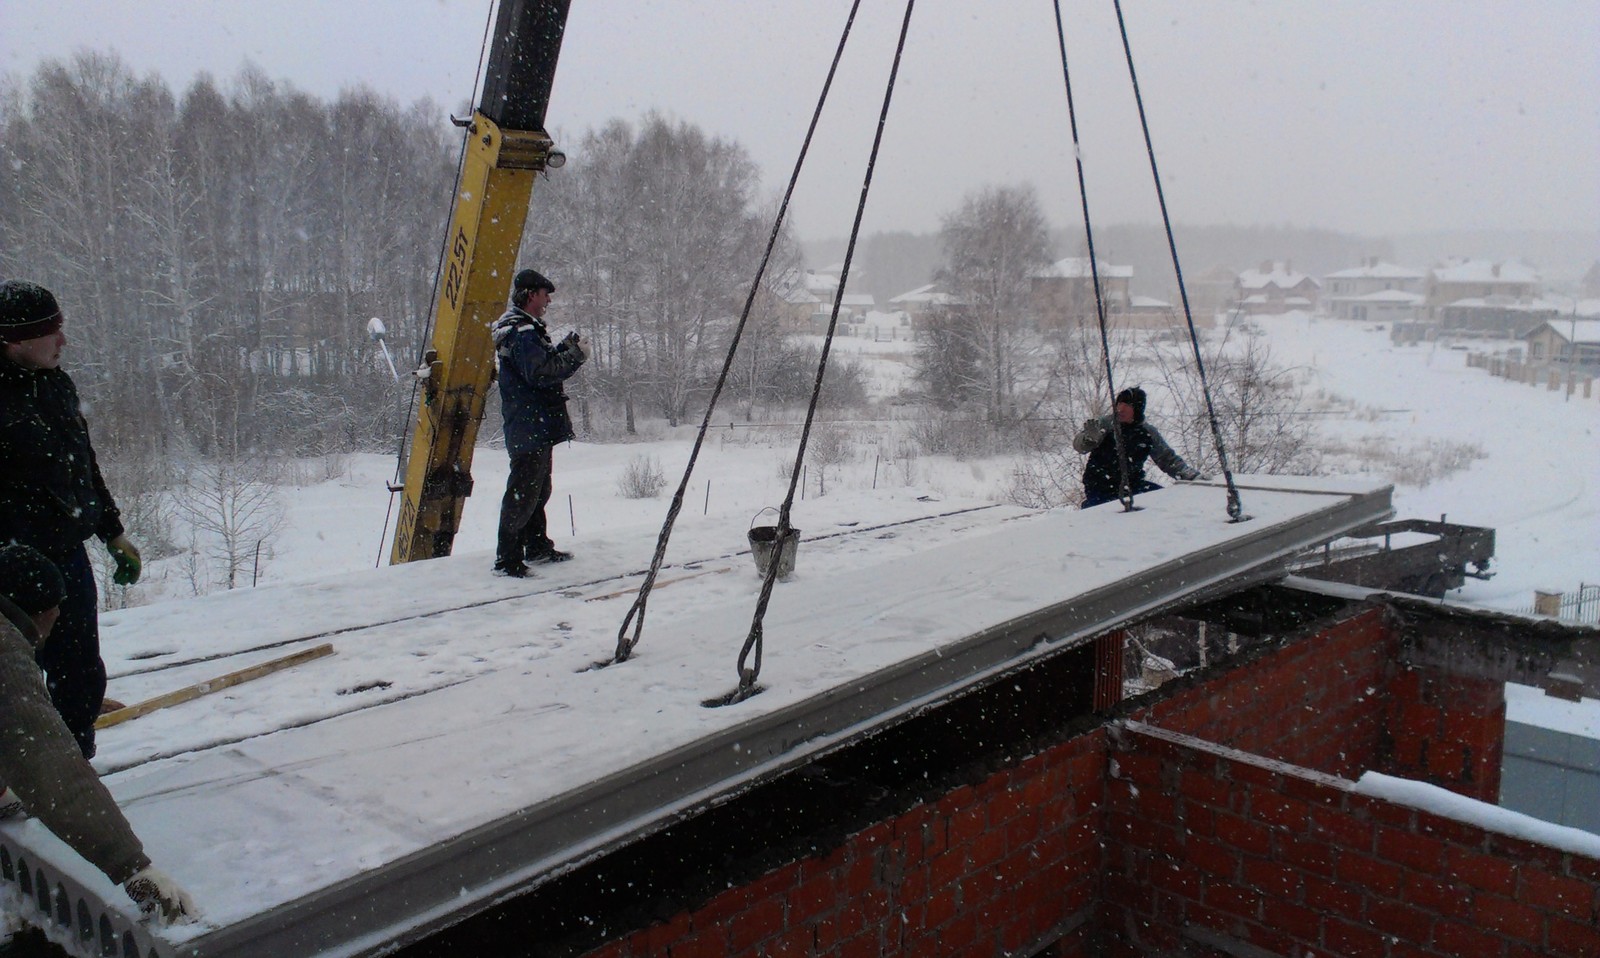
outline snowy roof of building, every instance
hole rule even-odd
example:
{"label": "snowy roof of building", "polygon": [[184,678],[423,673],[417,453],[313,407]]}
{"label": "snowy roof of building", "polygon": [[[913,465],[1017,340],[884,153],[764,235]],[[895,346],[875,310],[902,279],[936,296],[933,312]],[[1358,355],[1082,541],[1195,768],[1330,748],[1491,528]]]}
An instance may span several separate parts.
{"label": "snowy roof of building", "polygon": [[937,283],[930,283],[890,298],[889,304],[912,305],[952,305],[962,303],[960,299],[952,294],[941,289]]}
{"label": "snowy roof of building", "polygon": [[1566,307],[1557,301],[1545,299],[1521,299],[1505,295],[1495,295],[1487,297],[1467,297],[1447,303],[1447,308],[1458,309],[1473,309],[1520,312],[1564,312]]}
{"label": "snowy roof of building", "polygon": [[1377,262],[1370,265],[1345,269],[1326,274],[1327,279],[1339,278],[1398,279],[1423,279],[1427,275],[1422,271],[1385,262]]}
{"label": "snowy roof of building", "polygon": [[1555,319],[1547,321],[1524,334],[1522,338],[1528,338],[1548,328],[1563,340],[1580,345],[1600,345],[1600,319]]}
{"label": "snowy roof of building", "polygon": [[902,303],[929,302],[936,294],[935,289],[937,284],[930,283],[890,298],[889,303]]}
{"label": "snowy roof of building", "polygon": [[1540,276],[1531,266],[1515,261],[1496,263],[1486,260],[1468,260],[1451,263],[1431,270],[1435,281],[1446,283],[1493,283],[1536,284],[1540,282]]}
{"label": "snowy roof of building", "polygon": [[1390,289],[1376,291],[1359,296],[1350,298],[1350,301],[1376,303],[1386,302],[1391,303],[1419,304],[1425,301],[1426,297],[1418,293]]}
{"label": "snowy roof of building", "polygon": [[1265,289],[1271,287],[1282,289],[1292,289],[1308,281],[1314,286],[1320,288],[1321,283],[1306,274],[1294,271],[1283,263],[1273,262],[1269,270],[1249,269],[1238,274],[1238,285],[1244,289]]}
{"label": "snowy roof of building", "polygon": [[[1050,266],[1033,274],[1034,278],[1049,279],[1057,278],[1066,279],[1088,279],[1093,277],[1088,258],[1084,257],[1069,257],[1057,261]],[[1131,278],[1133,274],[1133,266],[1120,266],[1107,264],[1102,260],[1097,260],[1096,264],[1099,275],[1103,278]]]}
{"label": "snowy roof of building", "polygon": [[855,308],[872,308],[875,304],[875,299],[871,294],[861,293],[846,293],[841,297],[840,301],[843,306]]}
{"label": "snowy roof of building", "polygon": [[779,291],[778,295],[781,300],[792,305],[799,305],[814,304],[822,302],[821,298],[814,293],[806,289],[798,287],[789,287]]}
{"label": "snowy roof of building", "polygon": [[1129,304],[1131,308],[1148,310],[1163,309],[1170,309],[1173,305],[1166,301],[1146,296],[1132,295]]}
{"label": "snowy roof of building", "polygon": [[831,292],[837,289],[839,285],[839,275],[807,270],[804,276],[804,284],[807,289],[820,293],[825,292]]}

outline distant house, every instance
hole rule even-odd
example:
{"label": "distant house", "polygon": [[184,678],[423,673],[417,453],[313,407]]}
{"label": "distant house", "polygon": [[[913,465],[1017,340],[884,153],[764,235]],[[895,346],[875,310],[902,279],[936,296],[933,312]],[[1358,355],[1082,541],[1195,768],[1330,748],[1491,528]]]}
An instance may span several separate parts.
{"label": "distant house", "polygon": [[1545,299],[1513,300],[1504,296],[1466,298],[1431,309],[1438,332],[1469,336],[1510,339],[1519,338],[1546,320],[1556,319],[1564,314],[1563,302]]}
{"label": "distant house", "polygon": [[876,308],[875,298],[871,294],[861,293],[845,293],[840,302],[840,322],[855,322],[859,321]]}
{"label": "distant house", "polygon": [[1367,322],[1410,321],[1416,318],[1419,307],[1425,302],[1427,274],[1423,271],[1382,262],[1373,256],[1360,266],[1331,273],[1324,276],[1321,300],[1324,311],[1335,318]]}
{"label": "distant house", "polygon": [[1515,262],[1496,263],[1485,260],[1456,260],[1430,271],[1425,304],[1426,318],[1444,330],[1484,335],[1519,336],[1543,320],[1557,315],[1558,305],[1541,300],[1541,280],[1537,272],[1527,265]]}
{"label": "distant house", "polygon": [[1235,303],[1244,313],[1252,315],[1275,315],[1297,310],[1309,312],[1317,306],[1321,287],[1318,281],[1308,275],[1294,271],[1290,262],[1263,262],[1259,268],[1240,272],[1235,281]]}
{"label": "distant house", "polygon": [[1527,356],[1531,363],[1565,364],[1571,362],[1583,367],[1600,367],[1600,318],[1554,319],[1545,321],[1522,336],[1527,343]]}
{"label": "distant house", "polygon": [[1122,328],[1157,330],[1173,329],[1183,325],[1183,318],[1180,311],[1167,301],[1147,296],[1133,295],[1130,299],[1127,309],[1118,319],[1118,325]]}
{"label": "distant house", "polygon": [[1229,267],[1218,265],[1198,274],[1185,276],[1185,283],[1191,307],[1197,315],[1214,313],[1231,308],[1234,303],[1237,290],[1237,273]]}
{"label": "distant house", "polygon": [[936,311],[960,305],[962,301],[947,290],[938,282],[924,285],[890,298],[887,304],[891,309],[904,312],[912,325],[919,325],[930,315]]}
{"label": "distant house", "polygon": [[1340,318],[1373,323],[1406,323],[1415,322],[1423,310],[1425,297],[1422,293],[1397,290],[1381,290],[1342,300],[1336,315]]}
{"label": "distant house", "polygon": [[1098,272],[1101,294],[1108,318],[1127,313],[1132,300],[1130,287],[1134,267],[1112,265],[1099,260],[1092,271],[1088,258],[1069,256],[1034,274],[1030,279],[1031,304],[1039,326],[1060,328],[1097,322],[1094,276]]}
{"label": "distant house", "polygon": [[[789,325],[802,329],[814,329],[819,322],[825,325],[831,317],[835,300],[839,298],[839,275],[827,270],[805,270],[788,272],[774,285],[779,300],[784,306]],[[845,324],[875,309],[875,299],[868,293],[846,293],[840,303],[840,321]]]}

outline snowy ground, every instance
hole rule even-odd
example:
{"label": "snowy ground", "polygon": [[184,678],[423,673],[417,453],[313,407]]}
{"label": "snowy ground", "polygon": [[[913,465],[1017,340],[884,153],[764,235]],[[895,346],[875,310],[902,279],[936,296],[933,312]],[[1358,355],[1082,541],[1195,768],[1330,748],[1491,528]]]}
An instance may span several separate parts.
{"label": "snowy ground", "polygon": [[[1466,366],[1466,352],[1428,346],[1392,347],[1385,332],[1365,325],[1294,315],[1256,320],[1270,341],[1274,361],[1303,371],[1307,393],[1324,392],[1347,402],[1348,415],[1319,417],[1319,429],[1347,452],[1329,456],[1330,469],[1395,481],[1397,515],[1489,526],[1497,529],[1496,577],[1470,582],[1452,597],[1504,609],[1526,609],[1535,589],[1571,590],[1581,582],[1600,583],[1600,395],[1588,399],[1503,380]],[[628,527],[659,528],[688,454],[692,430],[685,428],[668,440],[623,444],[573,443],[556,450],[556,497],[549,510],[553,531],[579,551],[586,536]],[[893,442],[855,449],[852,460],[826,469],[824,496],[818,497],[818,467],[807,466],[806,498],[795,525],[880,521],[899,500],[922,498],[955,506],[1004,501],[1014,463],[1004,458],[969,461],[911,454]],[[392,457],[351,456],[340,479],[283,491],[290,521],[264,561],[261,581],[306,580],[376,564],[389,497],[382,484],[394,474]],[[688,490],[680,524],[746,517],[782,501],[797,428],[720,428],[711,434]],[[499,495],[508,465],[502,449],[480,448],[472,465],[478,492],[468,503],[454,553],[490,565]],[[911,343],[841,337],[835,355],[867,365],[880,388],[906,382]],[[668,489],[655,499],[629,500],[616,487],[631,458],[652,457],[669,479]],[[1424,484],[1432,461],[1460,450],[1483,454],[1458,472]],[[154,564],[151,596],[185,592],[175,560]],[[736,536],[725,547],[742,548]]]}

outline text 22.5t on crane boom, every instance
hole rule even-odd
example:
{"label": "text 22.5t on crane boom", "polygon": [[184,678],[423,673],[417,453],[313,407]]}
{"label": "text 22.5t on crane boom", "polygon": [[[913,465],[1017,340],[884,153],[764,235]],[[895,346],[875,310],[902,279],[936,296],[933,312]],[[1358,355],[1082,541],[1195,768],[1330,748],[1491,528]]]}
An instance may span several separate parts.
{"label": "text 22.5t on crane boom", "polygon": [[391,564],[449,555],[472,482],[470,469],[475,440],[495,368],[490,328],[507,303],[534,181],[540,171],[560,164],[562,158],[543,127],[570,0],[501,0],[479,105],[469,121],[435,303],[431,345],[422,356],[422,388],[402,490],[403,498],[391,554]]}

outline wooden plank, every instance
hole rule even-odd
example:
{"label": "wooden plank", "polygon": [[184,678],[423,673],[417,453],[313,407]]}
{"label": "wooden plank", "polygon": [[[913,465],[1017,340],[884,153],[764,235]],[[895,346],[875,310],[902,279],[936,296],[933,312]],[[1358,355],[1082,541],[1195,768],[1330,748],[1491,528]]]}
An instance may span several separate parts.
{"label": "wooden plank", "polygon": [[331,644],[325,643],[309,649],[265,662],[176,690],[102,715],[96,720],[95,729],[101,729],[119,724],[157,710],[191,701],[207,694],[244,683],[282,670],[332,654],[335,650]]}
{"label": "wooden plank", "polygon": [[[653,589],[663,588],[672,584],[706,575],[713,575],[729,572],[732,567],[724,567],[718,569],[702,571],[669,579],[659,580],[653,585]],[[585,602],[592,602],[606,600],[624,595],[637,593],[637,586],[585,598]]]}

